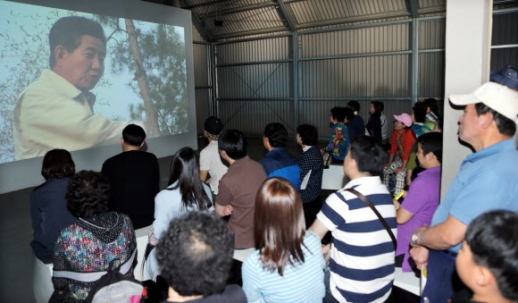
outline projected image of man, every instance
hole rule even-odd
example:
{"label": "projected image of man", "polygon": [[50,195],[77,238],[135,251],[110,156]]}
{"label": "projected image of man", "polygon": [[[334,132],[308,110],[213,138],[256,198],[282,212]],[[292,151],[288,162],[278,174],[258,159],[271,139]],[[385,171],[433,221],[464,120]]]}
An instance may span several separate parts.
{"label": "projected image of man", "polygon": [[83,17],[71,16],[61,18],[54,23],[49,34],[50,57],[49,59],[50,69],[43,70],[39,78],[25,89],[18,97],[14,115],[14,132],[15,154],[16,160],[25,159],[44,155],[47,151],[56,148],[64,148],[68,150],[78,150],[87,148],[113,140],[114,144],[129,121],[115,121],[109,120],[100,115],[95,115],[93,109],[96,97],[90,90],[94,88],[102,77],[104,70],[104,61],[106,54],[106,38],[100,23]]}

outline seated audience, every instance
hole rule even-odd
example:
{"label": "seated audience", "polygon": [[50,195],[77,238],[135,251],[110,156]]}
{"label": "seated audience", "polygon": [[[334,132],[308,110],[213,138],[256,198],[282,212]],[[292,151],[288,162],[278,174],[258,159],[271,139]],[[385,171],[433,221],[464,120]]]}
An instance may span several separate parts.
{"label": "seated audience", "polygon": [[427,127],[433,128],[436,123],[440,120],[441,120],[441,115],[439,114],[438,103],[436,99],[434,98],[427,98],[419,101],[424,104],[426,108],[426,115],[425,119]]}
{"label": "seated audience", "polygon": [[98,279],[104,274],[109,267],[110,262],[114,260],[114,266],[121,266],[120,272],[128,276],[133,276],[133,262],[136,255],[136,240],[134,230],[130,218],[126,215],[114,212],[108,212],[108,205],[110,188],[108,180],[98,172],[90,171],[81,171],[72,177],[69,183],[66,196],[68,207],[72,214],[79,218],[76,222],[61,230],[55,246],[53,274],[52,280],[54,288],[53,298],[61,302],[84,302],[88,296],[90,290]]}
{"label": "seated audience", "polygon": [[234,245],[236,249],[254,248],[253,224],[255,197],[260,186],[266,178],[265,171],[261,165],[247,156],[247,141],[244,135],[240,132],[236,130],[230,129],[221,134],[218,141],[218,147],[222,158],[230,164],[228,171],[220,181],[219,188],[219,192],[216,198],[215,209],[215,213],[220,217],[230,216],[227,226],[229,233],[235,240]]}
{"label": "seated audience", "polygon": [[322,185],[323,167],[323,158],[316,146],[318,143],[318,132],[315,126],[307,124],[302,124],[297,127],[297,134],[296,139],[298,144],[302,146],[303,152],[298,159],[298,164],[301,169],[300,179],[304,180],[309,173],[309,178],[305,187],[301,188],[300,193],[303,205],[306,227],[307,228],[312,224],[316,217],[316,214],[320,211],[321,205],[320,194]]}
{"label": "seated audience", "polygon": [[242,270],[243,288],[249,302],[310,302],[321,303],[325,295],[324,278],[323,270],[325,265],[320,240],[317,234],[311,231],[306,231],[300,195],[295,187],[286,179],[273,177],[265,181],[259,190],[255,204],[254,225],[254,235],[257,251],[248,257],[243,264]]}
{"label": "seated audience", "polygon": [[288,135],[286,128],[281,123],[270,123],[265,127],[263,139],[263,146],[269,151],[260,162],[263,167],[268,178],[273,177],[282,177],[287,179],[298,189],[300,189],[301,182],[300,175],[300,168],[298,165],[297,161],[285,148]]}
{"label": "seated audience", "polygon": [[135,229],[139,229],[151,225],[154,218],[154,198],[159,190],[159,183],[160,181],[158,160],[154,154],[139,150],[144,146],[146,134],[143,128],[134,124],[130,124],[124,128],[122,133],[121,144],[123,152],[105,161],[102,167],[102,174],[108,178],[111,188],[111,194],[109,206],[109,210],[126,214],[129,216]]}
{"label": "seated audience", "polygon": [[67,208],[67,203],[65,198],[68,182],[75,172],[75,165],[68,151],[61,149],[55,149],[47,152],[44,157],[41,171],[41,175],[45,178],[45,182],[33,190],[30,196],[30,206],[32,225],[34,232],[33,239],[30,244],[36,257],[45,264],[49,264],[53,262],[54,248],[57,237],[61,229],[75,222],[77,218],[73,216]]}
{"label": "seated audience", "polygon": [[391,175],[396,174],[396,183],[394,189],[394,196],[398,195],[405,185],[405,179],[407,171],[407,166],[411,151],[416,139],[415,134],[411,128],[412,124],[412,120],[411,116],[403,112],[401,115],[394,115],[395,120],[394,123],[394,131],[392,137],[392,141],[389,160],[385,165],[384,171],[384,183],[387,188],[389,188]]}
{"label": "seated audience", "polygon": [[[213,211],[212,195],[209,186],[201,181],[199,175],[199,169],[197,156],[194,150],[189,147],[184,147],[176,152],[173,156],[171,164],[171,170],[167,188],[159,192],[155,198],[155,219],[153,223],[153,231],[150,237],[150,245],[156,245],[158,241],[167,230],[171,220],[185,213],[197,210],[208,211]],[[156,261],[156,249],[153,249],[146,260],[146,272],[149,278],[155,278],[159,272],[158,265]]]}
{"label": "seated audience", "polygon": [[353,112],[354,115],[350,117],[348,115],[347,117],[347,121],[346,125],[349,131],[350,140],[354,139],[356,136],[365,135],[366,130],[365,125],[363,118],[359,115],[360,107],[360,105],[358,101],[349,101],[347,104],[347,108],[350,108]]}
{"label": "seated audience", "polygon": [[331,109],[330,121],[330,125],[332,129],[328,145],[323,150],[331,153],[332,157],[332,163],[337,164],[342,164],[348,151],[350,141],[348,129],[344,123],[346,116],[346,112],[345,108],[339,107],[335,107]]}
{"label": "seated audience", "polygon": [[158,262],[162,270],[161,275],[167,280],[169,288],[167,301],[161,303],[174,302],[213,303],[219,302],[238,303],[246,303],[247,299],[241,288],[237,285],[225,285],[232,265],[233,248],[231,240],[228,236],[224,222],[213,215],[201,212],[193,211],[172,220],[168,228],[163,234],[156,248]]}
{"label": "seated audience", "polygon": [[422,226],[430,226],[433,215],[439,204],[440,198],[441,174],[442,148],[442,133],[434,133],[423,134],[417,140],[417,155],[420,166],[425,170],[418,174],[417,178],[413,181],[405,198],[402,204],[395,201],[398,229],[398,239],[396,255],[403,257],[402,268],[403,272],[409,272],[414,270],[415,266],[411,266],[409,262],[410,256],[409,252],[411,236],[416,229]]}
{"label": "seated audience", "polygon": [[[365,136],[360,136],[351,141],[351,148],[344,162],[344,174],[352,180],[342,189],[328,197],[310,230],[315,232],[322,238],[330,230],[332,235],[332,243],[330,249],[330,285],[331,298],[326,297],[326,302],[385,302],[390,294],[394,279],[394,254],[395,248],[390,235],[372,209],[356,195],[347,189],[354,189],[370,200],[390,227],[392,233],[397,234],[396,212],[390,195],[386,187],[381,183],[380,176],[388,157],[381,144],[371,137]],[[324,251],[330,248],[327,245]]]}
{"label": "seated audience", "polygon": [[210,187],[215,196],[218,194],[218,190],[219,182],[223,175],[227,172],[228,168],[223,163],[220,156],[218,148],[218,139],[223,127],[221,120],[211,115],[205,122],[204,127],[204,136],[208,139],[209,143],[200,153],[200,179],[204,182],[210,185]]}
{"label": "seated audience", "polygon": [[371,115],[366,126],[366,130],[368,131],[369,135],[373,137],[379,141],[380,142],[382,142],[382,138],[381,127],[382,129],[381,121],[380,116],[381,118],[381,113],[379,105],[380,104],[376,102],[378,101],[372,101],[369,107],[369,112]]}
{"label": "seated audience", "polygon": [[509,303],[518,301],[518,240],[516,236],[518,232],[518,213],[502,210],[496,210],[484,213],[472,221],[467,228],[466,236],[456,260],[456,268],[460,278],[472,292],[457,293],[452,299],[451,303],[478,302],[504,302]]}

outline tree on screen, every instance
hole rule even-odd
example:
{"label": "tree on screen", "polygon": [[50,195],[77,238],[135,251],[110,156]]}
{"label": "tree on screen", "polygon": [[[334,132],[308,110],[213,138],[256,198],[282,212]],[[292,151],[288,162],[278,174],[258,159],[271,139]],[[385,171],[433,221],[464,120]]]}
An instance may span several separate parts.
{"label": "tree on screen", "polygon": [[[135,76],[133,80],[128,83],[135,93],[141,96],[144,102],[136,106],[130,105],[131,119],[140,120],[145,113],[147,130],[152,132],[152,136],[176,134],[187,131],[188,125],[188,110],[186,86],[186,75],[185,48],[183,39],[171,26],[160,24],[149,26],[144,30],[140,27],[138,22],[128,19],[123,19],[124,29],[119,19],[106,17],[99,17],[100,23],[109,24],[115,29],[113,33],[107,35],[110,48],[109,52],[113,52],[117,59],[112,61],[112,68],[114,72],[131,71]],[[122,32],[126,34],[127,40],[122,41],[115,38],[115,32]]]}

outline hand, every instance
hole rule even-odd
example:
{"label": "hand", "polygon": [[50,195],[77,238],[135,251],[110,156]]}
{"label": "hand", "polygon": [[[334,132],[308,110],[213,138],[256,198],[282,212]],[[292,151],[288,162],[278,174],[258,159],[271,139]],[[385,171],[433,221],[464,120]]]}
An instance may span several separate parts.
{"label": "hand", "polygon": [[395,175],[396,174],[397,174],[401,172],[406,170],[407,169],[403,167],[399,167],[397,168],[393,171]]}
{"label": "hand", "polygon": [[230,205],[226,205],[223,212],[225,217],[226,216],[232,215],[233,211],[233,207]]}
{"label": "hand", "polygon": [[416,264],[418,269],[422,270],[423,268],[427,267],[427,263],[429,255],[429,250],[425,247],[421,246],[417,246],[410,249],[410,254],[412,258]]}
{"label": "hand", "polygon": [[[429,228],[429,227],[425,225],[426,226],[423,226],[419,228],[418,228],[411,234],[415,234],[414,233],[423,231]],[[410,243],[412,247],[419,246],[421,246],[417,244],[413,244],[412,242]]]}
{"label": "hand", "polygon": [[389,168],[391,164],[390,162],[386,163],[384,166],[385,168]]}
{"label": "hand", "polygon": [[326,244],[328,245],[322,245],[322,251],[323,255],[327,255],[325,254],[329,253],[331,244]]}

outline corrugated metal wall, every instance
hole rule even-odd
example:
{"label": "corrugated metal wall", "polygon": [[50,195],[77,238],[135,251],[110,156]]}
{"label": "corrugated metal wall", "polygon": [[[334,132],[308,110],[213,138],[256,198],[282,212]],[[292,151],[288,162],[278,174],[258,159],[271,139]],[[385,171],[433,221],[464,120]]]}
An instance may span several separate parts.
{"label": "corrugated metal wall", "polygon": [[193,46],[194,71],[195,85],[196,113],[197,118],[196,125],[198,134],[203,133],[203,125],[205,120],[210,116],[212,112],[211,108],[213,91],[210,74],[210,44],[204,42],[202,37],[193,25],[192,29],[194,45]]}
{"label": "corrugated metal wall", "polygon": [[[332,28],[304,31],[294,34],[284,34],[268,37],[258,37],[215,43],[215,55],[217,87],[216,99],[219,116],[228,127],[240,129],[248,135],[261,136],[266,123],[278,121],[285,124],[292,136],[295,132],[296,123],[312,123],[318,127],[322,138],[327,136],[329,111],[334,106],[345,106],[348,100],[358,100],[361,105],[360,114],[367,120],[369,103],[373,100],[382,100],[385,105],[385,113],[390,120],[392,115],[411,111],[412,21],[395,20],[376,25],[370,24],[356,25],[343,28]],[[417,51],[417,98],[434,97],[442,100],[444,96],[444,78],[445,18],[441,17],[419,18],[416,47]],[[494,17],[491,68],[496,69],[508,64],[518,65],[518,12],[496,13]],[[198,132],[201,133],[203,121],[209,114],[212,94],[208,56],[210,52],[209,45],[195,45],[195,58],[199,58],[201,62],[195,62],[198,109]],[[438,0],[430,1],[421,0],[420,3],[434,6]]]}

